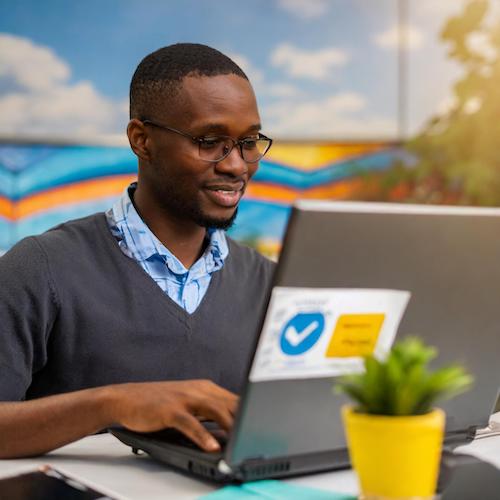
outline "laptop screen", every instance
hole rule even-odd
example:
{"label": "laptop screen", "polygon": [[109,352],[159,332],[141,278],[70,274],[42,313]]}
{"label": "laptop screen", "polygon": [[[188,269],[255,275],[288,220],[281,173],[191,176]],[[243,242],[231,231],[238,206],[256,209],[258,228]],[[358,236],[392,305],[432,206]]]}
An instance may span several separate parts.
{"label": "laptop screen", "polygon": [[[476,379],[473,390],[441,405],[447,413],[447,432],[456,432],[485,425],[500,383],[498,356],[500,347],[500,210],[462,207],[439,207],[366,203],[304,201],[298,203],[293,209],[274,283],[276,287],[409,290],[411,297],[398,330],[398,336],[417,335],[440,350],[435,366],[456,362],[463,363]],[[267,457],[319,452],[345,446],[340,410],[345,398],[332,392],[332,377],[317,376],[313,378],[258,381],[249,381],[243,400],[235,439],[231,447],[231,459],[236,462],[252,455]]]}

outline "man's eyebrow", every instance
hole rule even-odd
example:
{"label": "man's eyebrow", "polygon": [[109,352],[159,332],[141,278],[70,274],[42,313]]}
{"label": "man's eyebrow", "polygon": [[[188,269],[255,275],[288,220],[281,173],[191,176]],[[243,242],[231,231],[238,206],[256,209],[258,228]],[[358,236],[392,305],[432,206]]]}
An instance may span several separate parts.
{"label": "man's eyebrow", "polygon": [[260,131],[262,127],[260,123],[253,125],[248,128],[248,131]]}
{"label": "man's eyebrow", "polygon": [[228,129],[227,128],[226,126],[220,123],[206,123],[197,127],[196,126],[196,130],[202,132],[224,132]]}

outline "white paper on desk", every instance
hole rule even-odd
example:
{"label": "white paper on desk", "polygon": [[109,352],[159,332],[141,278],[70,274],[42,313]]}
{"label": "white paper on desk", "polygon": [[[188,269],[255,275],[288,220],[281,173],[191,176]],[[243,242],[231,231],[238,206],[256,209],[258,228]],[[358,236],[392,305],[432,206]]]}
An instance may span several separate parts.
{"label": "white paper on desk", "polygon": [[462,453],[471,455],[481,460],[488,462],[500,470],[500,410],[490,415],[489,420],[489,424],[486,428],[477,430],[475,439],[471,442],[465,445],[458,447],[453,451],[456,453]]}
{"label": "white paper on desk", "polygon": [[500,456],[499,452],[500,448],[500,436],[496,435],[478,438],[474,439],[471,443],[455,448],[454,452],[457,453],[470,455],[487,462],[499,469],[500,469]]}
{"label": "white paper on desk", "polygon": [[250,380],[255,382],[269,380],[326,377],[363,371],[363,356],[372,353],[379,359],[383,358],[391,347],[410,296],[408,291],[376,289],[303,288],[275,287],[272,292],[268,310],[250,373]]}

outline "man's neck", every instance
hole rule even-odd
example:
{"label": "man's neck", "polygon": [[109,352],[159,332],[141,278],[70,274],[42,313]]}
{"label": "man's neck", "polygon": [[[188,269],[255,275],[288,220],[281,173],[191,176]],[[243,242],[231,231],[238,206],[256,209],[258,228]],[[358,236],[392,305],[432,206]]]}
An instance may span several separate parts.
{"label": "man's neck", "polygon": [[162,244],[188,269],[196,262],[203,253],[206,247],[206,229],[188,220],[176,218],[162,212],[159,212],[157,208],[149,207],[147,201],[142,198],[140,190],[137,189],[132,200],[133,203],[140,217]]}

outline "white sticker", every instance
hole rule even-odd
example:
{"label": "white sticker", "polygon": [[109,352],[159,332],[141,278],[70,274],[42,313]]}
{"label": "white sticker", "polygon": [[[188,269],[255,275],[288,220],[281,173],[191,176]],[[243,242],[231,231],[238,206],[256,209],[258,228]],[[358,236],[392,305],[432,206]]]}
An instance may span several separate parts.
{"label": "white sticker", "polygon": [[325,377],[363,371],[363,356],[372,354],[379,359],[385,357],[391,347],[410,296],[408,291],[372,289],[302,288],[274,287],[250,374],[250,380],[255,382],[268,380]]}

